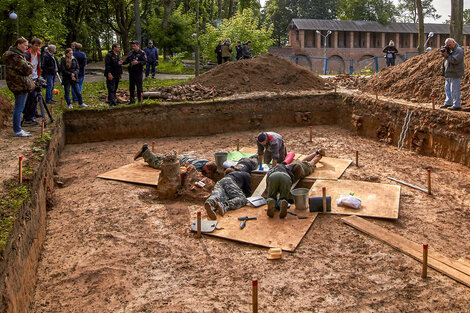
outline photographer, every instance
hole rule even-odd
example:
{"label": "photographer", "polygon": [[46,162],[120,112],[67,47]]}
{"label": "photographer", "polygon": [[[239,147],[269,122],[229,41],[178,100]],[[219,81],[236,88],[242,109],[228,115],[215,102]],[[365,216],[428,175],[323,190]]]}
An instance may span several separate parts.
{"label": "photographer", "polygon": [[30,133],[21,129],[21,117],[28,95],[36,86],[30,76],[33,70],[32,64],[25,59],[24,54],[28,47],[28,42],[25,38],[21,37],[3,54],[2,60],[6,67],[6,80],[8,88],[12,91],[15,97],[15,104],[13,114],[13,129],[17,137],[27,137],[31,136]]}
{"label": "photographer", "polygon": [[444,105],[440,108],[447,108],[450,110],[461,110],[460,85],[461,79],[464,73],[464,52],[461,46],[452,38],[446,38],[445,45],[440,49],[441,53],[444,58],[443,70],[443,74],[445,77],[445,91],[446,97]]}
{"label": "photographer", "polygon": [[[26,51],[25,56],[26,60],[33,65],[33,71],[30,77],[35,81],[41,74],[41,66],[40,68],[41,60],[41,54],[39,51],[42,41],[38,38],[33,38],[31,41],[31,47]],[[39,122],[35,120],[36,115],[37,111],[37,91],[36,89],[29,93],[26,105],[23,111],[23,125],[29,124],[32,125],[39,125]]]}
{"label": "photographer", "polygon": [[396,65],[395,64],[396,55],[398,54],[398,51],[395,46],[393,41],[392,40],[388,43],[390,44],[384,48],[383,53],[385,53],[387,67],[392,66]]}

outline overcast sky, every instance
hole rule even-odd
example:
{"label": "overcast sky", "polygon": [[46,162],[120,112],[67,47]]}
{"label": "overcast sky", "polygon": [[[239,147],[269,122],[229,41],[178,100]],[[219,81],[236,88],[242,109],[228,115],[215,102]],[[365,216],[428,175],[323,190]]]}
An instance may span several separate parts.
{"label": "overcast sky", "polygon": [[[446,21],[444,20],[450,19],[450,16],[451,0],[433,0],[434,7],[436,8],[438,14],[442,17],[438,20],[429,19],[429,18],[425,19],[425,22],[430,23],[442,23]],[[464,9],[470,8],[470,0],[464,0]],[[266,0],[260,0],[261,5],[264,6]],[[393,0],[394,4],[398,4],[399,0]]]}

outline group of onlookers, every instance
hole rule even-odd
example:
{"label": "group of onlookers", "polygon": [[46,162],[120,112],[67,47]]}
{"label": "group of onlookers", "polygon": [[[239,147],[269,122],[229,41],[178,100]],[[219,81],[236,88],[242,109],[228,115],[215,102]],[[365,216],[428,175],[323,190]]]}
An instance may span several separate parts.
{"label": "group of onlookers", "polygon": [[[218,44],[215,49],[215,52],[217,56],[218,64],[221,64],[232,60],[232,51],[233,51],[230,38],[227,38],[225,41],[219,40]],[[241,41],[238,40],[235,47],[236,53],[235,60],[247,59],[251,59],[251,50],[250,48],[251,44],[251,40],[249,40],[242,45]]]}
{"label": "group of onlookers", "polygon": [[[30,133],[22,129],[22,125],[39,125],[40,123],[34,119],[42,116],[37,114],[37,108],[40,90],[39,86],[41,86],[40,77],[43,77],[46,83],[46,103],[53,104],[53,93],[55,78],[58,74],[62,74],[62,82],[65,92],[64,96],[69,108],[73,108],[70,98],[70,89],[72,89],[72,96],[74,101],[78,102],[81,107],[88,107],[83,102],[81,95],[85,71],[84,70],[87,60],[85,53],[81,52],[82,45],[76,42],[72,43],[72,47],[65,50],[65,54],[59,63],[55,56],[56,50],[55,45],[50,44],[50,40],[45,40],[45,45],[41,48],[42,40],[38,38],[33,38],[29,44],[27,39],[21,37],[16,40],[14,45],[10,47],[8,51],[3,54],[3,62],[6,67],[6,79],[8,88],[12,91],[15,96],[15,105],[13,115],[13,129],[17,137],[29,137]],[[21,115],[23,112],[23,122],[21,122]]]}

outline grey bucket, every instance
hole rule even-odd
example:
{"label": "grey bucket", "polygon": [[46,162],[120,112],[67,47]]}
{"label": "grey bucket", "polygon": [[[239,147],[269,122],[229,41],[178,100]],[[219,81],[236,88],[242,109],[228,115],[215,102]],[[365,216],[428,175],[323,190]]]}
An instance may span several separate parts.
{"label": "grey bucket", "polygon": [[217,152],[214,154],[215,158],[215,162],[218,167],[223,167],[223,163],[227,160],[228,153],[224,152]]}
{"label": "grey bucket", "polygon": [[306,210],[307,208],[307,198],[309,190],[310,189],[304,188],[298,188],[292,190],[291,193],[293,196],[296,209],[301,210]]}

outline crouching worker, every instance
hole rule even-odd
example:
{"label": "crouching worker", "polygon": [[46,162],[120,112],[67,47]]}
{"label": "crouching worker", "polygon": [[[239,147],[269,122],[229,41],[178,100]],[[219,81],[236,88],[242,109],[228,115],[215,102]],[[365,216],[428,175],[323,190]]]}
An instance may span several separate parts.
{"label": "crouching worker", "polygon": [[[189,158],[184,156],[180,156],[179,161],[181,165],[185,164],[186,162],[194,166],[198,172],[202,172],[204,176],[211,178],[214,176],[217,171],[217,166],[215,163],[205,159],[197,159]],[[151,167],[156,169],[160,169],[163,161],[163,157],[155,154],[148,148],[148,144],[144,144],[138,153],[135,155],[134,160],[136,160],[141,157],[142,157],[147,164]]]}
{"label": "crouching worker", "polygon": [[251,178],[249,173],[238,171],[234,171],[227,174],[215,184],[214,188],[211,195],[205,202],[205,207],[208,217],[213,220],[216,220],[216,212],[222,216],[229,210],[236,210],[246,205],[247,199],[251,194]]}
{"label": "crouching worker", "polygon": [[269,164],[272,160],[272,165],[273,167],[284,160],[287,154],[287,153],[282,136],[274,132],[263,132],[257,135],[257,142],[259,163],[262,163],[264,161],[265,164]]}
{"label": "crouching worker", "polygon": [[267,215],[270,217],[274,217],[275,209],[279,209],[280,213],[279,217],[284,219],[287,214],[288,204],[287,200],[293,183],[313,173],[317,163],[318,163],[324,154],[324,150],[320,149],[314,153],[305,157],[302,161],[295,161],[288,165],[282,163],[278,164],[269,170],[267,174],[267,187],[268,193],[267,206],[268,204]]}

